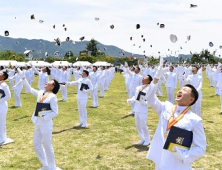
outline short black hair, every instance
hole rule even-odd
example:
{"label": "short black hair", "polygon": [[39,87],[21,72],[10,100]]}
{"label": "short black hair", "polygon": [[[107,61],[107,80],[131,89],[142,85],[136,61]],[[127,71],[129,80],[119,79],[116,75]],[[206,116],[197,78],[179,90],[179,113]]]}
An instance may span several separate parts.
{"label": "short black hair", "polygon": [[47,67],[46,66],[46,71],[48,75],[50,75],[50,71],[51,72],[49,68]]}
{"label": "short black hair", "polygon": [[134,72],[135,68],[135,67],[131,67],[133,70]]}
{"label": "short black hair", "polygon": [[98,69],[97,66],[93,66],[93,68],[96,68],[96,71]]}
{"label": "short black hair", "polygon": [[171,65],[170,67],[174,70],[174,67]]}
{"label": "short black hair", "polygon": [[88,77],[89,73],[87,70],[83,70],[83,72],[85,72]]}
{"label": "short black hair", "polygon": [[150,81],[149,84],[151,83],[153,79],[151,75],[146,75],[148,76]]}
{"label": "short black hair", "polygon": [[53,83],[54,87],[52,91],[54,94],[57,94],[60,88],[60,83],[59,85],[58,81],[54,80],[51,80],[55,82]]}
{"label": "short black hair", "polygon": [[195,65],[191,66],[194,67],[198,70],[199,70],[199,67]]}
{"label": "short black hair", "polygon": [[8,73],[7,72],[3,72],[4,78],[4,80],[7,80],[8,78]]}
{"label": "short black hair", "polygon": [[137,66],[136,68],[140,71],[140,68]]}
{"label": "short black hair", "polygon": [[194,86],[190,84],[187,84],[183,87],[187,87],[191,88],[191,96],[195,99],[190,105],[191,107],[194,103],[195,105],[195,103],[198,99],[199,95],[197,91]]}
{"label": "short black hair", "polygon": [[5,68],[2,66],[0,66],[1,70],[3,70]]}

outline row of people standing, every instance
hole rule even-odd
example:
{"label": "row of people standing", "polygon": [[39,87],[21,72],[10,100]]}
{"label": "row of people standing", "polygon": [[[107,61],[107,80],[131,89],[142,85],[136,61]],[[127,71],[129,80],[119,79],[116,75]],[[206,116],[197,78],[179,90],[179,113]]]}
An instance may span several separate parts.
{"label": "row of people standing", "polygon": [[[164,70],[162,60],[153,77],[148,73],[142,77],[141,85],[136,86],[135,94],[127,100],[127,103],[135,104],[134,110],[135,114],[135,121],[138,133],[141,139],[137,144],[146,146],[150,144],[150,146],[146,157],[155,163],[155,170],[166,169],[172,170],[175,169],[192,169],[190,164],[205,154],[206,150],[206,137],[205,135],[201,117],[194,111],[198,111],[198,107],[194,109],[193,107],[198,101],[200,96],[202,85],[202,76],[197,74],[199,68],[196,66],[191,67],[191,74],[185,76],[183,69],[181,84],[184,83],[176,95],[176,105],[171,101],[162,102],[157,98],[156,93],[159,86],[158,82],[162,79],[167,82],[165,87],[175,89],[177,84],[177,74],[173,72],[174,67],[170,65],[169,71]],[[173,152],[169,150],[163,149],[169,134],[172,126],[188,131],[192,131],[193,136],[191,148],[187,149],[182,148],[178,145],[173,147]],[[150,142],[149,130],[147,126],[148,105],[150,105],[159,116],[159,122],[151,143]],[[124,77],[127,78],[127,76],[128,68],[124,68]],[[188,110],[191,105],[192,111]],[[182,134],[173,134],[177,136]],[[188,84],[185,83],[192,83],[194,85]],[[170,93],[168,88],[168,90],[168,96]]]}

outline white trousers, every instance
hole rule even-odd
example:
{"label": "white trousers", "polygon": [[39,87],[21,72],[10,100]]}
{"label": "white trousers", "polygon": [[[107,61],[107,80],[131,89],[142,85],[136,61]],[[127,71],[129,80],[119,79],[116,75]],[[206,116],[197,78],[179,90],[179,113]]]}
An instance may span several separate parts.
{"label": "white trousers", "polygon": [[210,86],[214,86],[214,82],[213,77],[210,77]]}
{"label": "white trousers", "polygon": [[97,88],[93,88],[93,90],[91,92],[91,98],[93,105],[94,106],[98,106],[98,86]]}
{"label": "white trousers", "polygon": [[157,92],[159,96],[163,96],[162,84],[161,81],[158,81],[158,87]]}
{"label": "white trousers", "polygon": [[197,101],[196,101],[194,105],[191,106],[192,112],[193,112],[201,117],[201,106],[202,96],[202,92],[200,91],[198,91],[199,96]]}
{"label": "white trousers", "polygon": [[[29,78],[28,77],[27,81],[30,86],[31,86],[32,82],[31,84],[31,79]],[[28,93],[28,91],[26,87],[25,89],[25,93]]]}
{"label": "white trousers", "polygon": [[109,88],[109,79],[105,79],[105,90],[108,90]]}
{"label": "white trousers", "polygon": [[168,99],[168,101],[172,103],[173,105],[174,101],[174,91],[175,89],[171,87],[166,87]]}
{"label": "white trousers", "polygon": [[221,113],[222,111],[222,88],[219,88],[219,92],[221,105]]}
{"label": "white trousers", "polygon": [[9,82],[11,86],[11,89],[13,89],[14,84],[13,79],[9,79]]}
{"label": "white trousers", "polygon": [[100,96],[104,96],[104,84],[105,86],[104,82],[100,82]]}
{"label": "white trousers", "polygon": [[180,84],[180,90],[184,85],[184,83],[183,79],[181,79],[179,80]]}
{"label": "white trousers", "polygon": [[80,124],[81,124],[86,126],[87,124],[87,111],[86,107],[87,99],[77,99],[78,109],[79,114]]}
{"label": "white trousers", "polygon": [[15,87],[14,91],[15,105],[16,106],[21,106],[21,100],[20,95],[23,87],[22,86],[19,86]]}
{"label": "white trousers", "polygon": [[60,85],[61,90],[62,94],[62,100],[67,100],[67,86],[63,85]]}
{"label": "white trousers", "polygon": [[[40,161],[43,165],[44,166],[48,166],[50,170],[52,169],[52,170],[56,169],[55,159],[54,154],[53,148],[51,143],[52,141],[52,133],[53,127],[35,125],[33,143],[34,149],[37,156]],[[44,144],[44,148],[42,144],[42,142]]]}
{"label": "white trousers", "polygon": [[[135,95],[135,91],[130,90],[129,98],[131,98]],[[131,107],[132,111],[133,111],[135,104],[136,103],[131,103]]]}
{"label": "white trousers", "polygon": [[148,142],[150,142],[150,137],[149,130],[147,124],[147,113],[135,113],[135,120],[137,131],[141,139],[142,140]]}
{"label": "white trousers", "polygon": [[8,108],[7,104],[1,104],[0,107],[0,143],[4,142],[5,141],[7,137],[6,132],[6,117]]}

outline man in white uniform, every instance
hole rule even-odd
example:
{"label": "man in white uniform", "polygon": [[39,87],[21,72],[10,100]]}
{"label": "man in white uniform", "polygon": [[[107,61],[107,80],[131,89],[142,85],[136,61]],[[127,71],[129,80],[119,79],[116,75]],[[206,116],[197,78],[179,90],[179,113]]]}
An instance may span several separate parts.
{"label": "man in white uniform", "polygon": [[[130,95],[129,97],[131,98],[135,95],[136,89],[137,86],[141,86],[142,84],[142,80],[143,78],[140,74],[140,68],[138,67],[136,67],[133,75],[130,71],[128,73],[132,75],[131,81],[129,87],[130,91]],[[132,115],[136,112],[133,111],[135,104],[133,103],[131,103],[131,107],[132,111],[131,113]]]}
{"label": "man in white uniform", "polygon": [[[133,110],[135,113],[135,121],[137,129],[137,131],[141,139],[137,144],[146,146],[149,145],[150,141],[150,137],[149,130],[147,124],[148,107],[148,103],[145,98],[145,96],[148,91],[150,82],[152,81],[152,77],[149,75],[144,77],[143,76],[142,83],[144,85],[136,87],[136,91],[135,94],[132,98],[127,100],[127,103],[135,103],[135,105]],[[142,92],[146,94],[138,96],[140,92]]]}
{"label": "man in white uniform", "polygon": [[[160,63],[160,67],[157,72],[153,81],[149,87],[149,91],[146,96],[149,104],[159,116],[159,121],[158,126],[154,135],[146,158],[152,160],[155,164],[155,170],[188,170],[192,169],[190,164],[205,154],[206,150],[206,138],[203,127],[202,120],[198,115],[189,110],[189,106],[195,103],[198,98],[198,93],[195,88],[191,85],[185,85],[182,89],[178,91],[176,97],[176,101],[177,105],[175,106],[171,103],[167,101],[166,102],[162,102],[156,97],[155,93],[157,89],[158,85],[157,84],[159,79],[162,75],[162,60]],[[175,152],[163,149],[163,147],[169,132],[170,132],[171,126],[175,126],[182,129],[185,129],[193,133],[192,145],[189,150],[182,149],[178,146],[174,146],[173,149]],[[170,122],[170,124],[167,123]]]}
{"label": "man in white uniform", "polygon": [[[42,103],[49,104],[51,109],[40,113],[36,116],[35,115],[35,111],[32,116],[32,121],[35,125],[33,140],[34,149],[37,156],[43,166],[40,170],[61,170],[60,168],[56,167],[55,160],[54,151],[52,145],[52,139],[53,123],[52,119],[56,116],[58,115],[58,108],[57,99],[56,95],[59,89],[59,83],[55,80],[48,82],[44,85],[45,90],[41,90],[39,91],[32,88],[31,87],[25,78],[24,76],[23,79],[23,83],[29,92],[36,96],[37,96],[37,103]],[[44,144],[44,148],[42,144],[42,142]]]}
{"label": "man in white uniform", "polygon": [[93,66],[93,73],[92,71],[89,75],[89,77],[92,83],[91,99],[93,104],[92,107],[94,107],[94,108],[98,107],[98,88],[99,78],[99,74],[97,72],[97,66]]}
{"label": "man in white uniform", "polygon": [[198,70],[198,67],[197,66],[193,66],[192,69],[192,75],[189,75],[185,80],[185,84],[190,84],[195,87],[195,88],[197,91],[199,95],[198,100],[191,106],[192,110],[192,112],[196,113],[197,115],[201,117],[201,111],[202,91],[201,93],[202,85],[202,76],[201,76],[197,74]]}
{"label": "man in white uniform", "polygon": [[[92,84],[90,80],[88,78],[89,72],[87,70],[83,70],[82,74],[82,78],[80,78],[76,81],[74,81],[66,83],[68,85],[66,86],[73,85],[78,85],[77,99],[78,109],[79,114],[80,122],[79,126],[85,128],[87,125],[87,111],[86,106],[88,97],[87,93],[91,91],[92,89]],[[87,85],[87,87],[83,87],[83,86]]]}
{"label": "man in white uniform", "polygon": [[174,91],[177,85],[177,74],[173,72],[174,68],[175,67],[171,66],[169,68],[169,72],[165,73],[165,74],[167,77],[166,84],[165,84],[167,91],[168,101],[172,103],[173,105],[174,101]]}
{"label": "man in white uniform", "polygon": [[42,68],[42,72],[39,72],[33,65],[33,71],[39,75],[39,77],[38,86],[39,90],[45,90],[44,85],[45,87],[45,84],[49,81],[49,77],[48,76],[50,73],[50,71],[48,67],[44,67]]}
{"label": "man in white uniform", "polygon": [[105,79],[105,66],[102,66],[101,68],[99,80],[100,93],[100,97],[104,97],[104,93]]}
{"label": "man in white uniform", "polygon": [[6,131],[6,118],[8,107],[7,99],[8,101],[11,97],[11,95],[8,85],[3,81],[7,80],[8,76],[9,75],[5,72],[1,72],[3,73],[0,73],[0,146],[5,142],[7,138]]}
{"label": "man in white uniform", "polygon": [[65,85],[67,81],[68,83],[68,74],[69,74],[67,70],[67,68],[68,67],[64,66],[61,71],[60,76],[61,85],[60,86],[62,94],[62,101],[66,101],[67,99],[67,86]]}

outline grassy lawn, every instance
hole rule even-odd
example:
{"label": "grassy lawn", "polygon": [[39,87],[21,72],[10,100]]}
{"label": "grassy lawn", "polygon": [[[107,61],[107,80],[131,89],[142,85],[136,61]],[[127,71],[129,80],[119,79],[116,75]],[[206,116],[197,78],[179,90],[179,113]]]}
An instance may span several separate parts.
{"label": "grassy lawn", "polygon": [[[61,90],[58,94],[59,115],[53,119],[54,124],[53,137],[53,146],[55,154],[57,166],[65,170],[78,170],[99,169],[103,170],[110,169],[150,169],[154,169],[154,164],[146,158],[148,147],[139,147],[135,145],[140,139],[137,133],[133,116],[127,116],[131,111],[130,106],[126,102],[127,96],[123,75],[116,73],[109,90],[105,92],[105,98],[99,98],[99,108],[89,108],[92,104],[90,96],[87,103],[88,119],[88,127],[85,129],[76,128],[79,122],[77,107],[76,90],[75,86],[68,86],[68,100],[65,102],[60,102],[61,96]],[[7,136],[15,140],[15,143],[0,147],[0,170],[36,170],[42,166],[35,154],[32,143],[33,135],[34,125],[31,121],[31,115],[35,109],[36,101],[36,97],[31,94],[24,94],[24,88],[21,95],[22,107],[16,108],[11,107],[15,104],[12,90],[12,98],[8,101],[9,107],[7,118]],[[207,140],[207,151],[206,155],[192,164],[193,169],[204,170],[218,170],[222,169],[221,159],[222,153],[222,133],[221,128],[222,116],[220,113],[220,103],[219,96],[215,96],[214,88],[210,88],[209,80],[205,76],[204,71],[204,81],[202,91],[203,95],[202,104],[202,114]],[[157,126],[158,120],[157,115],[150,107],[147,121],[151,136],[151,140]],[[159,99],[166,101],[166,89],[163,85],[164,96]],[[38,77],[35,77],[35,81],[32,86],[37,89]]]}

